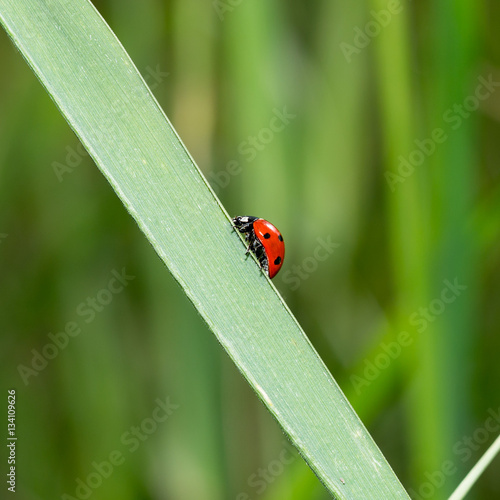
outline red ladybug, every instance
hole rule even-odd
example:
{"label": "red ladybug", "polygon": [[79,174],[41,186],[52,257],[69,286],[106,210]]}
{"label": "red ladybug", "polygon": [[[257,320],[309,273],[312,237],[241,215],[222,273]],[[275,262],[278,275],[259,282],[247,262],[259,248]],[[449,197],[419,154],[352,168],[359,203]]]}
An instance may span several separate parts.
{"label": "red ladybug", "polygon": [[245,235],[246,240],[248,244],[247,255],[251,249],[256,256],[262,269],[272,278],[279,272],[283,263],[285,251],[283,237],[276,227],[269,222],[261,218],[250,216],[238,216],[232,219],[234,225],[239,232]]}

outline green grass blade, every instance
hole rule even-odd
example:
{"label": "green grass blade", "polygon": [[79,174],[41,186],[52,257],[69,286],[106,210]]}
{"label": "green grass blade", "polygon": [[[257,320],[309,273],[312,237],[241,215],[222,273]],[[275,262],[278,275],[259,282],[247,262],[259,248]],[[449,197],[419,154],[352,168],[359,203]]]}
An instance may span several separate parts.
{"label": "green grass blade", "polygon": [[485,470],[500,451],[500,436],[499,436],[474,466],[449,498],[449,500],[462,500],[467,494]]}
{"label": "green grass blade", "polygon": [[88,1],[0,0],[0,15],[5,28],[118,195],[178,282],[248,381],[279,422],[326,487],[340,499],[390,499],[409,498],[383,456],[354,412],[289,310],[268,280],[263,276],[252,258],[245,258],[243,242],[233,230],[227,215],[151,94],[121,45],[92,5]]}

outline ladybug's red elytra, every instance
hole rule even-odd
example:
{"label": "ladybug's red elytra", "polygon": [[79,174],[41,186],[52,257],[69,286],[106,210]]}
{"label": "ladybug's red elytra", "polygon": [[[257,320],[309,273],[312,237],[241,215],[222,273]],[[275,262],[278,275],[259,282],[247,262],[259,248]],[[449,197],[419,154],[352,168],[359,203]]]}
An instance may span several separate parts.
{"label": "ladybug's red elytra", "polygon": [[238,216],[232,219],[233,224],[240,233],[244,234],[248,244],[247,255],[251,249],[257,258],[261,268],[265,271],[269,278],[273,278],[280,270],[284,260],[285,250],[283,238],[281,234],[274,225],[264,219],[251,216]]}

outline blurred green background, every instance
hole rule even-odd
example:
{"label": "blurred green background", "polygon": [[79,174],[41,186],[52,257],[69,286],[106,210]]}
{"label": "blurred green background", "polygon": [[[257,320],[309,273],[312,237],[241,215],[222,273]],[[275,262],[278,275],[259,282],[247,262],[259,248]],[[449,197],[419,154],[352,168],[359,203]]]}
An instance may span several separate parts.
{"label": "blurred green background", "polygon": [[[302,2],[103,0],[94,3],[117,35],[230,214],[263,216],[273,222],[284,235],[288,255],[275,283],[413,499],[446,498],[500,432],[499,297],[500,133],[500,4],[492,1],[383,1],[341,2],[334,0]],[[278,425],[257,399],[149,245],[3,31],[0,36],[0,164],[1,368],[3,394],[14,387],[17,394],[17,497],[28,500],[62,498],[208,500],[327,499],[328,493],[286,440]],[[497,457],[468,498],[500,499],[500,462]],[[123,287],[110,282],[115,273],[129,275]],[[79,333],[71,337],[60,333],[74,326]]]}

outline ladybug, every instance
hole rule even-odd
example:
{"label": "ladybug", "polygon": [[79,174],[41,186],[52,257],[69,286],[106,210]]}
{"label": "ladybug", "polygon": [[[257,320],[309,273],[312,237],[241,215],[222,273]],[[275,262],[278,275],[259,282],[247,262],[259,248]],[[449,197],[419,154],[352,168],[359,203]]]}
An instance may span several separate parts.
{"label": "ladybug", "polygon": [[273,224],[261,218],[250,216],[237,216],[231,220],[235,227],[240,233],[244,234],[248,245],[247,254],[251,251],[255,254],[262,270],[272,279],[279,271],[283,263],[285,251],[284,243],[282,235]]}

